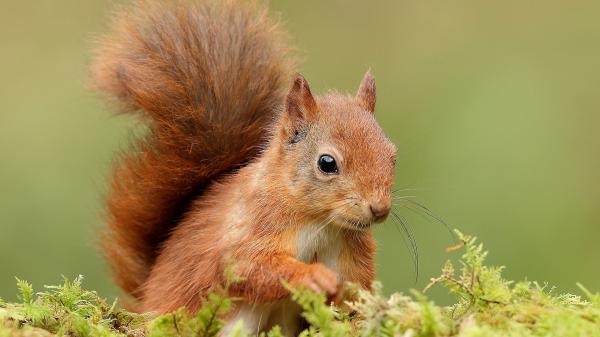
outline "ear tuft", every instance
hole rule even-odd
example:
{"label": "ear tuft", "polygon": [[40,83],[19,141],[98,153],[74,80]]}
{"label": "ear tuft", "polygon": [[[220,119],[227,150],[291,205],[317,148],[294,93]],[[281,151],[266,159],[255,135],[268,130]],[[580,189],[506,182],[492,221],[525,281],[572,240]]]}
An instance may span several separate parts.
{"label": "ear tuft", "polygon": [[306,79],[300,74],[296,74],[293,84],[287,96],[286,103],[287,112],[292,122],[292,126],[297,126],[304,121],[309,121],[315,119],[317,112],[317,106]]}
{"label": "ear tuft", "polygon": [[356,97],[359,103],[365,110],[374,114],[376,102],[376,88],[374,76],[368,70],[362,80],[356,95]]}

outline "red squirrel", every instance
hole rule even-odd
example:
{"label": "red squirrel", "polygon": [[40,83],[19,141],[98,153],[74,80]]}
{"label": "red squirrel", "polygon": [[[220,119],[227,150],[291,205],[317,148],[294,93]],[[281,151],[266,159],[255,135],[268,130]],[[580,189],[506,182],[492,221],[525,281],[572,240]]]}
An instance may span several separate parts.
{"label": "red squirrel", "polygon": [[102,235],[102,246],[118,285],[129,295],[138,311],[170,312],[182,306],[194,311],[201,306],[203,296],[226,281],[224,274],[229,262],[242,280],[229,288],[230,295],[242,298],[228,319],[231,325],[240,318],[248,331],[261,331],[277,324],[289,335],[299,332],[299,309],[292,302],[281,280],[335,297],[341,283],[350,281],[369,288],[375,276],[372,224],[383,222],[390,210],[396,150],[374,118],[376,95],[374,77],[367,71],[355,96],[332,92],[314,97],[305,78],[295,73],[296,61],[278,22],[270,17],[265,6],[253,1],[164,1],[141,0],[120,12],[112,23],[112,30],[100,38],[91,65],[91,87],[116,101],[123,112],[138,116],[147,126],[147,133],[119,155],[107,198],[107,226]]}

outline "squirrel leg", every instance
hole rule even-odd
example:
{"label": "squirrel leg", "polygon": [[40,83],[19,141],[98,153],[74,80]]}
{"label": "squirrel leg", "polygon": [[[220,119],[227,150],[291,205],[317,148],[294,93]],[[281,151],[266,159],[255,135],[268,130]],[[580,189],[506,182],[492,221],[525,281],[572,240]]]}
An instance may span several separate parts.
{"label": "squirrel leg", "polygon": [[334,296],[338,289],[338,277],[335,272],[319,263],[314,263],[308,264],[300,261],[286,254],[274,254],[274,255],[258,257],[250,261],[246,259],[236,263],[236,269],[242,277],[242,281],[233,285],[230,291],[232,295],[242,297],[252,303],[257,303],[268,302],[278,300],[288,296],[289,294],[288,290],[283,286],[282,281],[286,281],[295,287],[304,287],[317,292],[325,293],[329,296]]}

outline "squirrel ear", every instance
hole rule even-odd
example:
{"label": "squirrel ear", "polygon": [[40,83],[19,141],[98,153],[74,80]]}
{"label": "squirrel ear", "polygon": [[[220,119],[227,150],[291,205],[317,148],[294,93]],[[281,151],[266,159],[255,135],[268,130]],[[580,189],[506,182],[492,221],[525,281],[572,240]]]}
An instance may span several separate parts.
{"label": "squirrel ear", "polygon": [[286,105],[287,113],[293,127],[296,127],[305,120],[313,120],[316,116],[317,110],[317,106],[311,92],[307,81],[302,75],[296,74],[293,84],[287,96]]}
{"label": "squirrel ear", "polygon": [[357,100],[362,107],[369,112],[374,113],[375,109],[376,99],[376,89],[375,80],[372,74],[368,70],[362,80],[356,95]]}

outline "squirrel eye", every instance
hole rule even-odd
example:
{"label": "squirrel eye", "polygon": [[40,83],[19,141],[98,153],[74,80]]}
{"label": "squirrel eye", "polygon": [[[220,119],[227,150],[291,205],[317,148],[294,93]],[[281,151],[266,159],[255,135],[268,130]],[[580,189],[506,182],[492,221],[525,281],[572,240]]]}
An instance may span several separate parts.
{"label": "squirrel eye", "polygon": [[319,168],[323,173],[328,174],[336,174],[338,173],[338,169],[337,164],[335,160],[332,156],[328,155],[322,155],[319,157],[318,164]]}

